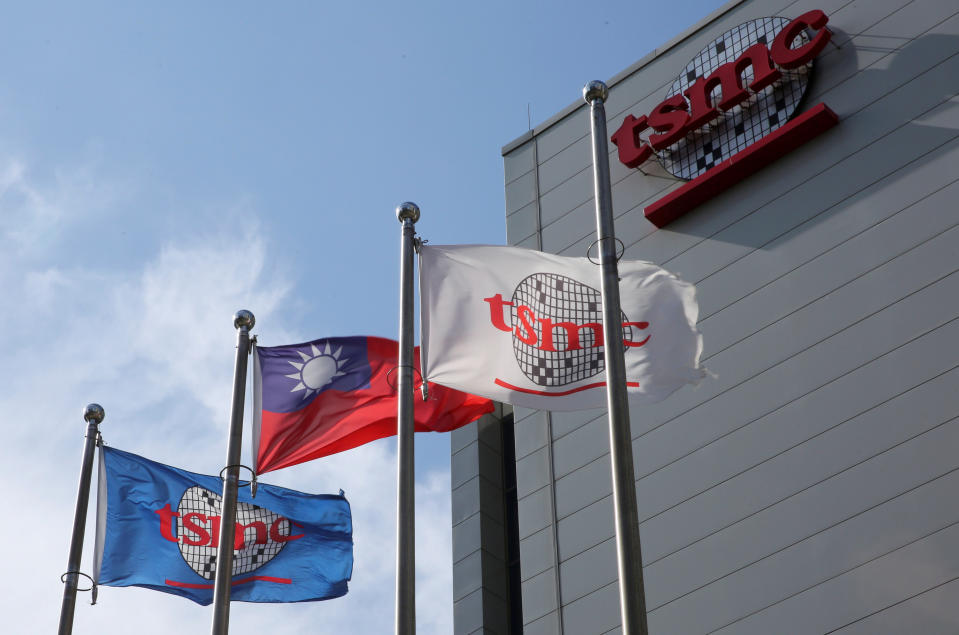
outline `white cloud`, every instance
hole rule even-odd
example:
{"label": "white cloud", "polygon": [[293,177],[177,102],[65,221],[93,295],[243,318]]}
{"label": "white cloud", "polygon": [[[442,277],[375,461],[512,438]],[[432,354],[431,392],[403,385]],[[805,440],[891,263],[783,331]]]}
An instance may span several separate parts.
{"label": "white cloud", "polygon": [[[25,162],[15,158],[0,160],[0,246],[4,251],[3,260],[12,256],[29,257],[49,254],[77,223],[99,219],[128,195],[128,188],[116,181],[103,178],[98,172],[98,158],[95,151],[85,163],[57,169],[50,174],[34,175]],[[77,254],[82,251],[82,245],[74,245]]]}
{"label": "white cloud", "polygon": [[[0,172],[0,242],[11,248],[0,259],[0,295],[5,298],[6,346],[0,361],[0,408],[6,415],[6,442],[0,446],[0,477],[8,508],[17,510],[17,520],[3,523],[0,540],[9,550],[0,595],[7,633],[53,631],[63,590],[58,578],[65,569],[83,438],[82,405],[94,400],[103,404],[107,414],[101,431],[109,444],[190,470],[216,474],[224,462],[235,340],[231,317],[236,308],[250,308],[278,342],[291,333],[291,319],[284,313],[291,304],[292,287],[249,211],[232,211],[219,227],[194,237],[189,228],[145,248],[142,257],[123,270],[85,267],[72,251],[35,257],[68,217],[72,223],[103,201],[102,192],[124,188],[84,188],[80,178],[60,179],[49,192],[29,180],[29,173],[20,162],[8,161]],[[332,457],[265,476],[267,481],[315,493],[345,490],[354,514],[355,565],[350,594],[335,601],[294,605],[233,605],[231,634],[260,633],[282,627],[283,632],[366,633],[390,632],[393,620],[395,485],[395,441],[387,439]],[[448,473],[426,472],[418,480],[418,615],[421,633],[450,633],[452,628],[450,521]],[[142,589],[103,588],[98,607],[89,607],[89,594],[79,595],[74,633],[108,635],[131,632],[203,632],[209,628],[210,610],[180,598]],[[91,499],[83,571],[91,569],[94,503]],[[76,169],[92,181],[97,175]]]}

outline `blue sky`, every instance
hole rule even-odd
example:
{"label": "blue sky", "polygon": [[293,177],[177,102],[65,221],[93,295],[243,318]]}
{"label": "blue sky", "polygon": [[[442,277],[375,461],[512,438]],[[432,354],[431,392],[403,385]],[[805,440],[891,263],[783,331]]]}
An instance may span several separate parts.
{"label": "blue sky", "polygon": [[[610,78],[723,3],[698,0],[677,5],[649,2],[319,3],[19,3],[6,6],[0,24],[0,278],[6,351],[0,358],[0,405],[7,418],[0,463],[7,504],[28,524],[5,522],[0,538],[13,548],[0,591],[9,633],[50,632],[57,620],[83,437],[82,407],[95,400],[107,409],[102,435],[111,445],[197,472],[218,473],[225,454],[234,343],[232,312],[243,307],[255,312],[260,343],[275,345],[334,335],[396,336],[399,227],[393,208],[406,199],[422,206],[419,234],[434,243],[505,243],[501,147],[526,131],[528,107],[534,126],[577,99],[586,80]],[[258,633],[284,623],[290,632],[383,633],[392,630],[395,441],[388,440],[271,475],[270,482],[315,492],[345,490],[354,507],[356,562],[350,595],[332,602],[289,606],[233,605],[233,633]],[[448,634],[452,628],[448,436],[417,435],[418,632]],[[107,588],[95,608],[81,595],[74,633],[124,634],[150,616],[142,632],[205,632],[211,611],[175,597],[145,590]],[[82,568],[91,569],[92,524]]]}

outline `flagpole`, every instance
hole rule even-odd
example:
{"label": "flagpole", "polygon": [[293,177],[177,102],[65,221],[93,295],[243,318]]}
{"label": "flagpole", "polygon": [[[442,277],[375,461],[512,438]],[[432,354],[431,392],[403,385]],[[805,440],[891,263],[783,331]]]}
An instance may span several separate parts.
{"label": "flagpole", "polygon": [[396,207],[396,217],[402,225],[400,277],[400,312],[398,378],[397,507],[395,624],[395,635],[413,635],[416,629],[415,612],[415,517],[414,462],[413,372],[414,368],[414,268],[415,233],[414,224],[420,219],[420,211],[416,203],[406,202]]}
{"label": "flagpole", "polygon": [[602,301],[605,342],[604,348],[607,385],[614,512],[621,613],[621,632],[625,635],[648,635],[646,612],[631,436],[627,396],[618,271],[609,170],[605,102],[608,96],[608,87],[601,81],[591,81],[583,88],[583,97],[590,106],[597,228],[602,282]]}
{"label": "flagpole", "polygon": [[81,560],[84,538],[94,453],[99,433],[98,427],[105,415],[105,411],[99,404],[91,403],[84,410],[83,417],[87,424],[86,439],[83,452],[71,542],[65,579],[65,585],[59,624],[59,635],[71,635],[73,628],[73,623],[80,572]]}
{"label": "flagpole", "polygon": [[230,596],[232,583],[233,555],[236,513],[241,455],[245,389],[250,340],[249,332],[255,324],[255,316],[248,310],[239,310],[234,316],[234,325],[237,330],[237,339],[231,417],[226,463],[220,514],[221,518],[215,577],[212,635],[227,635],[229,628]]}

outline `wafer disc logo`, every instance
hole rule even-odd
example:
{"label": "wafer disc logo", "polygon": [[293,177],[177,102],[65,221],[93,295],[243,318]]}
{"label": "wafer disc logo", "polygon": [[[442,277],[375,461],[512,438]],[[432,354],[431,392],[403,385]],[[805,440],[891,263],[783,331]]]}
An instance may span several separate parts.
{"label": "wafer disc logo", "polygon": [[[512,333],[512,342],[515,358],[525,376],[539,386],[554,387],[569,385],[602,373],[604,369],[604,339],[601,295],[599,291],[574,279],[555,273],[536,273],[522,280],[516,288],[510,301],[505,301],[500,293],[485,299],[490,305],[491,324],[499,330]],[[630,322],[625,314],[621,314],[624,349],[643,346],[650,337],[642,332],[649,328],[649,322]]]}
{"label": "wafer disc logo", "polygon": [[[797,108],[806,90],[812,64],[810,60],[799,67],[774,69],[780,76],[776,81],[747,96],[745,100],[720,114],[710,125],[689,134],[674,145],[659,149],[656,153],[666,169],[676,177],[689,180],[700,175],[776,130],[789,120]],[[744,23],[724,33],[713,41],[685,67],[666,95],[688,95],[693,99],[697,92],[692,87],[715,75],[721,66],[737,62],[752,46],[768,47],[791,21],[781,17],[767,17]],[[745,65],[740,81],[743,87],[757,82],[756,66],[760,66],[759,83],[763,83],[763,67],[758,63]],[[714,86],[707,88],[709,103],[725,103],[724,84],[714,81]],[[800,31],[791,44],[794,50],[808,45],[811,37],[804,31]]]}
{"label": "wafer disc logo", "polygon": [[[789,120],[804,95],[812,62],[830,40],[831,32],[824,27],[828,19],[822,11],[814,10],[792,20],[779,17],[760,18],[740,25],[717,37],[689,63],[667,92],[667,98],[646,115],[637,118],[630,113],[611,138],[617,146],[620,160],[629,167],[637,167],[656,153],[668,171],[682,179],[693,179],[775,131]],[[640,134],[651,129],[646,140]],[[816,29],[814,36],[806,32]]]}
{"label": "wafer disc logo", "polygon": [[[200,486],[195,486],[186,490],[180,500],[176,512],[172,511],[169,504],[156,512],[160,517],[160,531],[165,539],[178,543],[179,550],[186,563],[198,574],[211,581],[215,577],[221,518],[221,496]],[[232,575],[248,573],[257,569],[276,557],[290,541],[301,538],[304,534],[292,535],[292,528],[299,525],[267,509],[244,502],[237,502]]]}
{"label": "wafer disc logo", "polygon": [[688,63],[666,93],[667,97],[647,114],[638,117],[629,113],[611,138],[618,149],[618,157],[627,167],[638,168],[655,154],[668,172],[690,182],[674,189],[644,208],[645,217],[660,228],[835,125],[839,118],[824,103],[795,114],[805,94],[812,65],[831,38],[827,16],[820,10],[811,10],[791,20],[776,16],[750,20],[720,35]]}

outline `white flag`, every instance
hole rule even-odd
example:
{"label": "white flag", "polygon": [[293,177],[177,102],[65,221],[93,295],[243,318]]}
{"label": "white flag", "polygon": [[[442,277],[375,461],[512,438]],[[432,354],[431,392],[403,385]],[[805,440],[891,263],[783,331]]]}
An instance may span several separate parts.
{"label": "white flag", "polygon": [[[421,251],[421,310],[423,333],[421,349],[427,380],[506,403],[537,409],[568,411],[606,406],[600,267],[585,258],[569,258],[521,248],[477,245],[457,246],[422,246]],[[660,401],[686,383],[695,383],[705,375],[699,364],[703,341],[696,327],[698,312],[694,288],[656,265],[639,261],[619,261],[622,324],[628,393],[631,403]]]}

